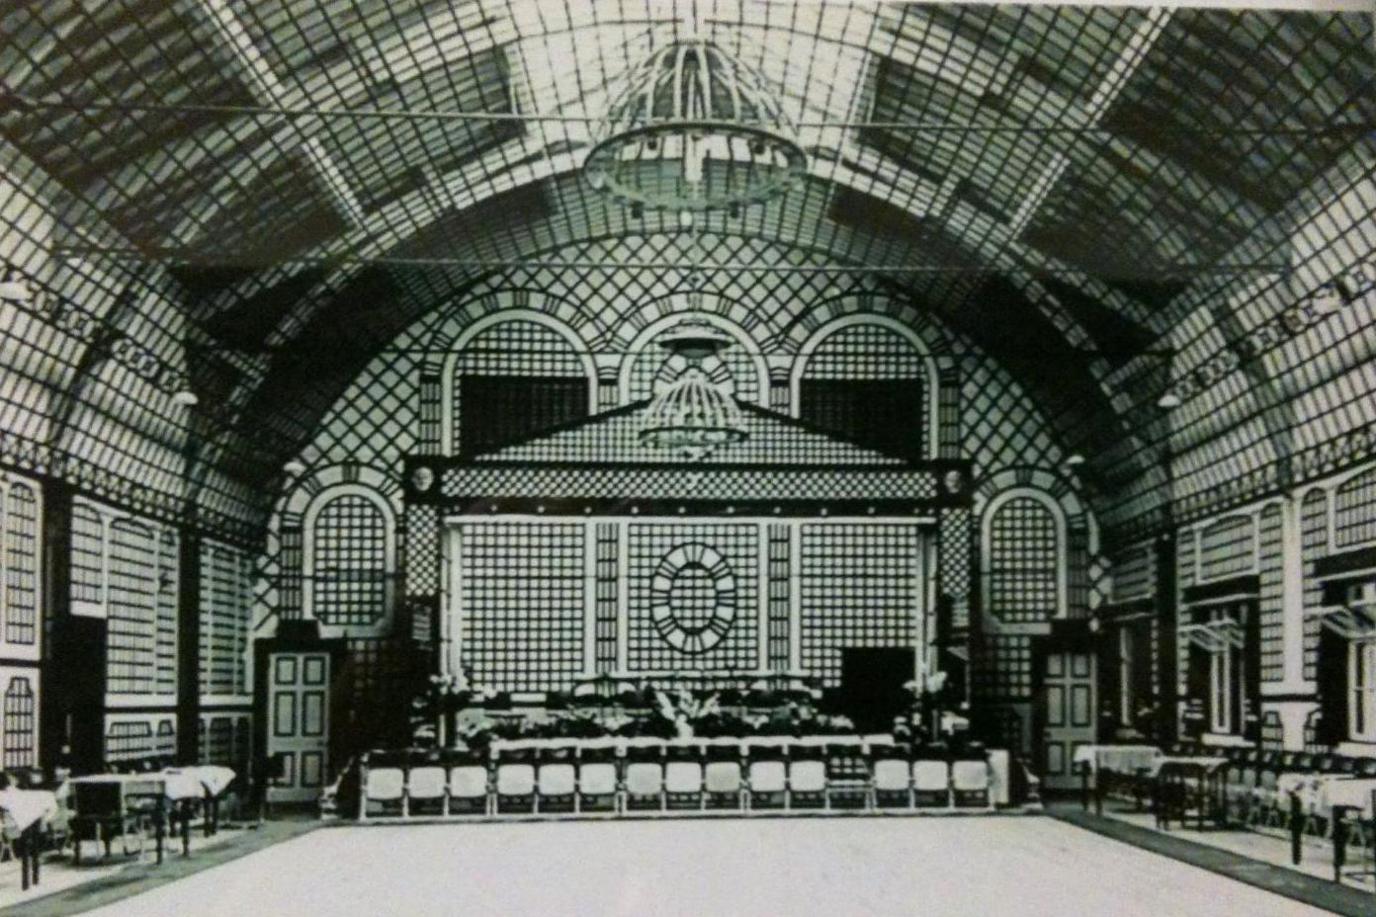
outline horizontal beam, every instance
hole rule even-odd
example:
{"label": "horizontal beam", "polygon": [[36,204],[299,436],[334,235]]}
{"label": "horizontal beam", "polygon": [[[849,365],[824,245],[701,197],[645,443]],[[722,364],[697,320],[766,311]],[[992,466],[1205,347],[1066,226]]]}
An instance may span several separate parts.
{"label": "horizontal beam", "polygon": [[[237,105],[142,102],[131,100],[74,100],[32,97],[11,92],[0,98],[0,112],[5,108],[81,112],[106,112],[233,115],[360,120],[372,119],[414,121],[555,123],[591,124],[602,121],[601,116],[507,112],[448,111],[421,109],[371,108],[270,105]],[[891,121],[826,119],[799,121],[792,127],[814,129],[889,130],[928,134],[1039,135],[1112,135],[1114,131],[1091,124],[1001,125],[966,124],[938,121]],[[1316,126],[1226,127],[1192,127],[1155,125],[1154,132],[1179,136],[1340,136],[1376,132],[1376,122],[1349,121]]]}
{"label": "horizontal beam", "polygon": [[[337,265],[354,264],[405,267],[455,267],[488,270],[508,268],[534,268],[584,270],[670,270],[743,272],[755,274],[893,274],[986,275],[1000,272],[999,268],[987,265],[836,264],[822,265],[762,264],[751,262],[702,263],[678,261],[639,261],[584,259],[494,259],[431,257],[321,255],[309,257],[290,257],[271,261],[273,265],[321,264]],[[81,247],[55,247],[53,253],[56,257],[129,259],[145,263],[167,263],[188,266],[223,266],[236,263],[228,259],[208,259],[203,256],[191,257],[181,250]],[[1275,273],[1288,268],[1269,262],[1154,268],[1144,275],[1152,279],[1213,274]],[[1037,273],[1057,273],[1061,270],[1050,265],[1037,269]],[[1064,268],[1066,273],[1082,274],[1083,268]]]}

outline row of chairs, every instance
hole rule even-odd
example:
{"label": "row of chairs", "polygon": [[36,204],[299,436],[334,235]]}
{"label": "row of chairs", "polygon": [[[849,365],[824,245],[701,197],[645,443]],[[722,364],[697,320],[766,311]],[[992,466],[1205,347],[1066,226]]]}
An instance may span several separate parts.
{"label": "row of chairs", "polygon": [[612,814],[681,811],[712,812],[753,812],[903,809],[990,809],[992,772],[986,755],[957,758],[916,755],[904,745],[868,749],[852,745],[758,749],[731,746],[628,748],[577,748],[503,749],[491,755],[432,756],[427,760],[404,754],[373,752],[360,761],[358,818],[593,813]]}

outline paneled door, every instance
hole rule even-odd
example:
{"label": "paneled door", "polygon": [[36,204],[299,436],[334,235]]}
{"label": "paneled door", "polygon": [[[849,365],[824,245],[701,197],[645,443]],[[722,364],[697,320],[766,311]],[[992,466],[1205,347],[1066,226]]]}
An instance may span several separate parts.
{"label": "paneled door", "polygon": [[1081,745],[1093,743],[1096,735],[1095,662],[1092,654],[1080,652],[1053,652],[1046,656],[1043,689],[1045,712],[1043,741],[1044,755],[1042,785],[1051,790],[1067,790],[1077,788],[1079,783],[1072,761],[1075,750]]}
{"label": "paneled door", "polygon": [[269,787],[269,802],[312,802],[317,798],[325,782],[327,770],[329,657],[327,653],[274,653],[269,656],[268,715],[267,749],[269,756],[282,756],[282,776]]}

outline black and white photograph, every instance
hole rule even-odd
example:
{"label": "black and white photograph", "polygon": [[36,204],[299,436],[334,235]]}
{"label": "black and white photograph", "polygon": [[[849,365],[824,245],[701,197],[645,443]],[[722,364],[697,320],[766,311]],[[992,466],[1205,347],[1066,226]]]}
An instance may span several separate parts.
{"label": "black and white photograph", "polygon": [[841,0],[0,0],[0,914],[228,917],[563,917],[1376,915],[1376,0],[1199,0],[1107,3]]}

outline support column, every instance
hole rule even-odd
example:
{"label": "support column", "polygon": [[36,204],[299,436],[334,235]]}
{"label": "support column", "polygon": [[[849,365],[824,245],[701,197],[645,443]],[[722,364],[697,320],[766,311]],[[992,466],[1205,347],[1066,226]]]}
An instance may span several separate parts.
{"label": "support column", "polygon": [[200,639],[201,535],[183,526],[179,539],[179,568],[177,662],[177,761],[182,764],[195,764],[199,757],[200,696]]}
{"label": "support column", "polygon": [[1157,538],[1155,543],[1156,585],[1156,608],[1158,681],[1157,686],[1158,709],[1156,729],[1158,742],[1164,745],[1173,744],[1178,738],[1178,718],[1176,709],[1178,701],[1177,630],[1178,606],[1176,565],[1177,561],[1176,534],[1173,528]]}

